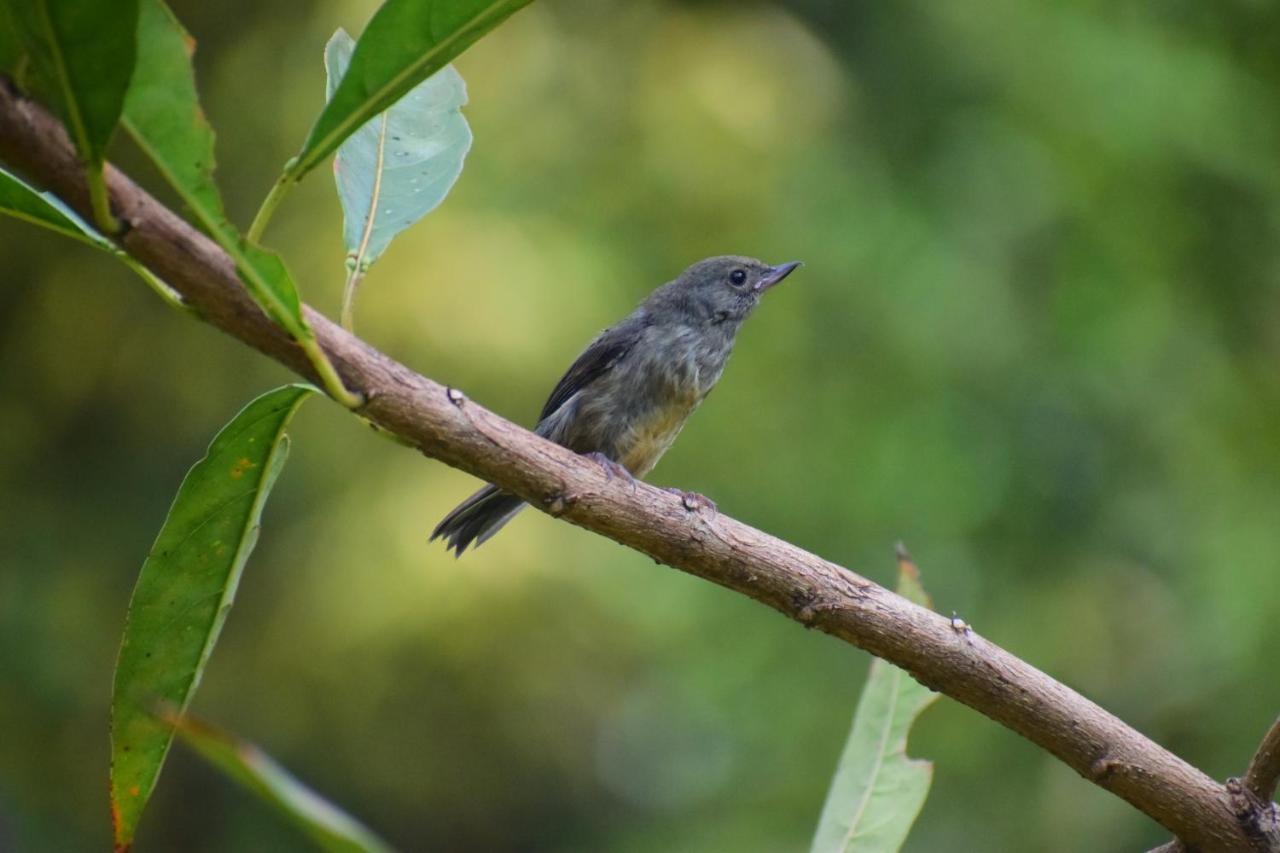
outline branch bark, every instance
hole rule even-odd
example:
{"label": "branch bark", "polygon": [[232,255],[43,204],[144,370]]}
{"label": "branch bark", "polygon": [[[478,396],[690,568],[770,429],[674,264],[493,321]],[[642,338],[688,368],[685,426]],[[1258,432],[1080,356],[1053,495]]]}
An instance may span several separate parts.
{"label": "branch bark", "polygon": [[[458,392],[419,375],[306,307],[307,318],[348,387],[366,394],[363,416],[410,442],[426,455],[500,485],[545,512],[601,534],[671,566],[753,598],[805,626],[818,629],[896,664],[923,684],[969,706],[1047,750],[1086,779],[1128,801],[1196,849],[1218,851],[1257,850],[1237,821],[1226,788],[1084,697],[963,626],[908,601],[842,567],[719,513],[686,508],[679,496],[641,483],[634,487],[607,476],[601,467],[492,413]],[[244,291],[231,259],[210,240],[110,166],[106,175],[112,210],[125,227],[116,239],[123,249],[166,281],[208,322],[309,379],[316,379],[302,350],[264,316]],[[19,93],[8,79],[0,77],[0,159],[87,215],[91,212],[85,181],[63,128],[48,112]]]}

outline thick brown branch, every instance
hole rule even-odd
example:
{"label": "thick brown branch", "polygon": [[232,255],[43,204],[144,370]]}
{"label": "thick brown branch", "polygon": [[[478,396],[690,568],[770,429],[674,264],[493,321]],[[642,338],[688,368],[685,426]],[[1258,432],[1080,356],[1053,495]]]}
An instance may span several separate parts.
{"label": "thick brown branch", "polygon": [[[415,444],[422,452],[512,491],[543,510],[611,538],[667,564],[756,599],[804,625],[820,629],[906,669],[922,683],[968,705],[1041,746],[1089,780],[1128,801],[1192,845],[1205,850],[1249,850],[1251,845],[1237,824],[1225,788],[1085,698],[966,628],[905,600],[850,571],[721,514],[686,508],[679,497],[641,483],[635,488],[606,476],[601,467],[502,419],[455,391],[422,377],[307,308],[307,317],[349,387],[367,394],[365,417]],[[232,262],[217,246],[115,170],[107,170],[113,211],[127,226],[119,240],[123,248],[169,283],[209,322],[301,374],[314,379],[304,354],[263,316],[241,287]],[[0,158],[87,214],[89,197],[62,128],[42,109],[21,97],[0,77]]]}

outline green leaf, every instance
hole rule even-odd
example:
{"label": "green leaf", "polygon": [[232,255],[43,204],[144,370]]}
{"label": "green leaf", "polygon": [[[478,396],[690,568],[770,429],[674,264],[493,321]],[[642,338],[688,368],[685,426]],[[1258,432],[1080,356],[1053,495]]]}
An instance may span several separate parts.
{"label": "green leaf", "polygon": [[243,567],[257,540],[261,510],[287,455],[286,425],[299,405],[315,389],[304,385],[289,385],[266,393],[250,403],[215,437],[206,454],[186,475],[151,552],[144,563],[131,599],[116,669],[112,705],[111,804],[117,850],[128,849],[172,741],[172,729],[153,716],[162,704],[184,711],[194,693],[232,602]]}
{"label": "green leaf", "polygon": [[[442,202],[459,176],[473,137],[461,110],[467,99],[464,80],[450,64],[415,87],[383,113],[357,130],[339,148],[334,166],[335,178],[344,213],[344,235],[349,261],[362,274],[376,261],[395,236],[419,220]],[[325,56],[329,98],[333,96],[350,63],[355,41],[340,28],[326,45]]]}
{"label": "green leaf", "polygon": [[390,853],[390,848],[357,820],[309,789],[255,745],[197,719],[188,716],[170,718],[178,733],[202,756],[229,776],[288,817],[313,839],[321,849],[333,853]]}
{"label": "green leaf", "polygon": [[97,224],[113,229],[117,226],[110,213],[102,171],[107,146],[118,122],[135,63],[138,0],[6,0],[6,8],[35,67],[34,71],[50,90],[86,169],[86,177]]}
{"label": "green leaf", "polygon": [[[900,849],[923,805],[932,779],[932,763],[906,757],[906,744],[909,731],[917,716],[937,698],[937,694],[922,686],[902,670],[878,658],[873,661],[854,718],[852,729],[828,793],[810,853],[892,853]],[[920,605],[931,606],[914,565],[903,554],[899,562],[898,593]]]}
{"label": "green leaf", "polygon": [[189,310],[177,294],[148,270],[85,222],[70,208],[54,195],[37,190],[4,169],[0,167],[0,212],[29,223],[42,227],[108,252],[131,268],[168,303],[182,310]]}
{"label": "green leaf", "polygon": [[330,395],[349,407],[359,405],[360,399],[345,389],[318,345],[301,311],[301,300],[292,278],[279,255],[246,241],[227,218],[214,179],[214,134],[200,107],[190,56],[195,43],[162,0],[143,0],[138,22],[138,65],[126,99],[123,119],[125,127],[205,228],[234,261],[247,290],[264,312],[302,345]]}
{"label": "green leaf", "polygon": [[15,175],[0,167],[0,211],[10,216],[53,231],[116,255],[122,254],[116,246],[80,218],[73,210],[52,194],[40,191],[27,184]]}
{"label": "green leaf", "polygon": [[342,142],[424,80],[435,74],[473,43],[532,0],[387,0],[373,16],[358,42],[347,71],[312,128],[299,155],[286,166],[285,175],[289,180],[298,180],[335,150]]}
{"label": "green leaf", "polygon": [[138,23],[138,62],[125,104],[124,125],[204,227],[235,261],[241,277],[254,299],[271,318],[296,338],[311,337],[301,314],[298,292],[282,261],[273,253],[247,244],[227,218],[214,178],[214,134],[200,107],[191,62],[193,40],[161,0],[143,0]]}
{"label": "green leaf", "polygon": [[169,183],[182,193],[183,199],[202,220],[209,219],[225,225],[223,204],[214,180],[214,133],[200,106],[191,61],[196,43],[162,0],[141,0],[138,24],[138,58],[134,78],[126,97],[124,111],[125,128],[143,143]]}
{"label": "green leaf", "polygon": [[53,88],[59,110],[85,163],[100,166],[105,158],[106,148],[120,117],[124,98],[134,66],[138,0],[6,0],[6,5],[42,78]]}

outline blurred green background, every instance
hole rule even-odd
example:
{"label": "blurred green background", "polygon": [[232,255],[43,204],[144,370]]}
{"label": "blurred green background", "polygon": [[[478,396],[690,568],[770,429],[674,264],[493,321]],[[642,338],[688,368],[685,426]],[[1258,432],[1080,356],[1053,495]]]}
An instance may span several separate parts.
{"label": "blurred green background", "polygon": [[[807,263],[748,323],[722,384],[650,479],[709,494],[724,511],[888,583],[895,539],[911,546],[937,603],[1219,778],[1238,773],[1280,706],[1280,239],[1280,8],[1260,0],[1111,2],[682,3],[539,0],[462,57],[476,142],[457,188],[441,209],[396,242],[363,287],[357,329],[396,358],[527,425],[561,371],[596,331],[696,258],[729,252]],[[581,530],[529,511],[487,546],[457,562],[425,536],[476,481],[379,439],[332,405],[310,404],[294,424],[294,448],[194,710],[252,739],[406,851],[797,851],[806,850],[867,664],[867,655]],[[0,291],[0,850],[107,850],[107,711],[113,661],[132,582],[184,471],[243,402],[288,376],[230,339],[167,311],[126,269],[93,252],[8,220],[0,226],[5,285]],[[994,723],[948,700],[923,717],[910,749],[938,766],[909,850],[1130,851],[1162,841],[1159,827]],[[219,133],[220,176],[234,217],[244,225],[323,99],[322,45],[337,25],[359,32],[372,2],[172,4],[194,34],[205,107]],[[307,850],[291,827],[178,746],[141,829],[138,851]],[[340,212],[329,175],[315,174],[286,201],[269,233],[312,302],[335,315],[344,272]],[[120,140],[114,159],[161,191],[137,153]]]}

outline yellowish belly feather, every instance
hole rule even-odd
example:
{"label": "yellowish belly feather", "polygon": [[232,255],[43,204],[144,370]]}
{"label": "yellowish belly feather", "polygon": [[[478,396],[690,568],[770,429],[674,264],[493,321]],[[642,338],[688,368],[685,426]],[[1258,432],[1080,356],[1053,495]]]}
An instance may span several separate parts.
{"label": "yellowish belly feather", "polygon": [[676,438],[688,417],[697,404],[688,405],[675,405],[654,413],[647,418],[632,425],[628,432],[627,441],[623,444],[629,448],[619,461],[637,477],[642,477],[651,470]]}

